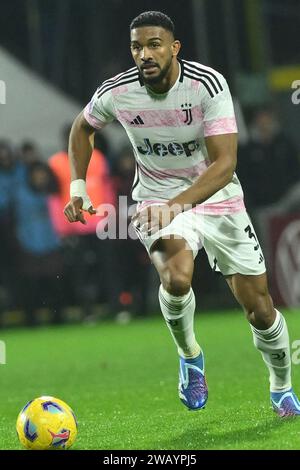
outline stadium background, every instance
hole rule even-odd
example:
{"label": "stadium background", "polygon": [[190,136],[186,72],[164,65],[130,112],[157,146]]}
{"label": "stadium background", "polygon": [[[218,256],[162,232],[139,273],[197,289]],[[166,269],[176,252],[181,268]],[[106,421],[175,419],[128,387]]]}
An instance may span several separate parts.
{"label": "stadium background", "polygon": [[[205,438],[200,442],[196,418],[182,423],[182,415],[177,415],[175,367],[162,379],[157,370],[164,370],[166,361],[174,361],[174,350],[159,314],[157,298],[158,280],[139,242],[128,240],[100,240],[95,234],[97,222],[90,220],[86,231],[67,226],[61,212],[68,185],[65,148],[70,124],[102,81],[132,66],[129,47],[129,22],[140,12],[151,9],[162,10],[174,19],[177,36],[183,44],[181,56],[207,64],[222,72],[228,80],[234,99],[240,132],[238,174],[244,187],[246,203],[265,251],[272,294],[286,312],[291,326],[291,342],[299,338],[300,273],[299,262],[300,225],[300,150],[299,111],[300,64],[299,47],[300,9],[298,0],[182,0],[173,1],[69,0],[5,0],[1,4],[0,27],[0,340],[5,339],[7,363],[1,370],[8,386],[1,391],[4,418],[1,427],[0,448],[18,448],[12,429],[17,410],[29,399],[40,394],[52,394],[74,403],[81,417],[83,431],[90,427],[92,438],[79,440],[80,448],[298,448],[299,436],[296,426],[290,440],[282,440],[278,426],[268,420],[268,410],[253,393],[266,378],[262,365],[256,378],[256,353],[252,349],[250,336],[237,306],[223,280],[210,271],[205,254],[201,252],[196,261],[194,285],[200,317],[197,322],[210,356],[221,367],[222,349],[228,352],[228,369],[234,366],[241,380],[245,366],[254,383],[238,382],[238,396],[228,402],[228,408],[215,402],[215,416],[205,421]],[[96,138],[97,150],[91,178],[95,200],[117,204],[117,196],[129,195],[133,171],[133,159],[126,136],[118,125],[112,125]],[[139,367],[135,352],[145,361],[153,354],[156,362],[145,382],[141,372],[133,378],[121,357],[134,369]],[[226,394],[226,380],[233,382],[228,371],[220,381],[214,369],[210,378],[220,395]],[[115,401],[119,392],[124,406],[102,399],[107,386],[112,388]],[[235,348],[253,360],[255,365],[236,363]],[[182,433],[174,435],[167,426],[171,422],[182,426]],[[152,411],[147,438],[143,433],[143,422]],[[257,407],[254,416],[241,407],[250,402]],[[238,341],[231,344],[230,331],[223,333],[230,325]],[[95,406],[101,408],[100,428],[94,413]],[[55,344],[64,355],[65,364],[50,344]],[[170,415],[162,419],[171,395]],[[145,414],[132,411],[132,399]],[[121,390],[110,374],[120,376]],[[241,428],[238,423],[240,416],[248,425]],[[89,392],[84,385],[87,376],[91,387]],[[218,420],[223,422],[223,434],[219,432]],[[36,377],[36,384],[27,382],[28,377]],[[235,424],[226,431],[226,420]],[[112,418],[110,432],[105,427]],[[295,374],[299,384],[299,365]],[[269,433],[267,440],[258,438]],[[20,382],[22,390],[15,394]]]}

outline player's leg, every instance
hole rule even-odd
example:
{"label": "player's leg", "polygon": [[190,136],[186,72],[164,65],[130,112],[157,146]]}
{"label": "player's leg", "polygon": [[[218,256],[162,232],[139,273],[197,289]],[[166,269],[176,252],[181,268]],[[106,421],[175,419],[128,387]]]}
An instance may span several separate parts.
{"label": "player's leg", "polygon": [[250,324],[257,329],[266,330],[271,327],[275,320],[276,314],[271,297],[268,290],[267,279],[266,273],[259,275],[251,275],[247,276],[242,274],[235,274],[230,276],[226,276],[226,279],[235,297],[244,309]]}
{"label": "player's leg", "polygon": [[161,283],[159,291],[159,299],[162,312],[176,344],[180,355],[184,357],[191,358],[198,356],[200,351],[200,347],[196,341],[194,331],[193,325],[195,305],[195,297],[191,287],[194,265],[193,255],[191,251],[186,249],[186,243],[184,239],[172,239],[167,240],[159,239],[151,251],[151,259],[160,277]]}
{"label": "player's leg", "polygon": [[265,274],[246,276],[248,275],[237,274],[227,277],[227,281],[238,302],[242,305],[245,311],[252,330],[254,343],[256,347],[261,353],[264,361],[269,369],[270,381],[271,400],[275,411],[281,416],[300,415],[300,404],[292,388],[291,381],[291,362],[288,330],[285,319],[279,311],[274,308],[272,299],[269,293],[266,272]]}
{"label": "player's leg", "polygon": [[210,264],[213,270],[220,271],[226,278],[236,298],[246,312],[253,334],[254,344],[261,353],[269,370],[270,378],[271,400],[274,408],[277,413],[283,416],[300,414],[300,405],[291,387],[291,366],[288,331],[285,320],[279,311],[274,308],[268,289],[266,271],[263,255],[256,235],[250,219],[246,211],[241,211],[229,215],[205,217],[205,232],[204,247],[208,255]]}
{"label": "player's leg", "polygon": [[203,408],[207,400],[207,388],[204,375],[204,357],[199,345],[196,340],[194,330],[195,297],[191,285],[194,266],[193,251],[187,248],[187,242],[182,238],[159,239],[153,246],[150,253],[152,261],[158,272],[161,281],[161,285],[159,291],[159,300],[162,312],[179,352],[180,362],[179,396],[183,403],[190,409],[198,409]]}

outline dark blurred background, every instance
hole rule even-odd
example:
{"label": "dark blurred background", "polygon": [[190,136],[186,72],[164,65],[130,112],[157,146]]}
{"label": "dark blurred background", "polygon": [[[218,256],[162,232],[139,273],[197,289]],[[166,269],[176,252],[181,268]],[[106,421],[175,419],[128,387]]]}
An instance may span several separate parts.
{"label": "dark blurred background", "polygon": [[134,16],[145,10],[156,9],[164,11],[175,20],[177,36],[183,43],[182,55],[188,59],[194,59],[213,64],[215,68],[220,69],[234,83],[238,75],[245,73],[264,73],[274,67],[299,64],[299,30],[300,16],[298,0],[209,0],[178,0],[174,2],[170,0],[157,1],[153,0],[132,1],[112,0],[62,0],[2,0],[1,5],[0,32],[0,44],[24,63],[75,98],[84,102],[88,100],[91,92],[102,80],[131,66],[132,62],[129,49],[129,25]]}
{"label": "dark blurred background", "polygon": [[[300,268],[299,263],[300,229],[300,91],[300,51],[299,47],[300,13],[299,0],[145,0],[2,0],[0,14],[0,315],[2,325],[24,322],[34,325],[44,321],[61,322],[76,320],[93,322],[101,318],[112,317],[125,322],[136,316],[158,312],[157,294],[158,280],[140,242],[130,240],[100,240],[95,234],[99,220],[89,220],[86,228],[75,228],[65,222],[62,210],[68,198],[69,184],[67,141],[71,122],[87,102],[102,81],[132,66],[129,45],[129,24],[134,17],[146,10],[161,10],[174,19],[177,37],[182,43],[181,57],[201,62],[219,70],[228,80],[234,100],[239,129],[239,160],[237,172],[244,188],[246,203],[265,251],[272,293],[279,305],[300,306]],[[122,129],[115,123],[98,135],[88,178],[88,184],[94,204],[111,203],[118,209],[118,196],[126,195],[130,201],[130,189],[134,171],[134,158]],[[199,308],[216,308],[235,305],[223,281],[211,273],[204,252],[197,257],[194,284]]]}

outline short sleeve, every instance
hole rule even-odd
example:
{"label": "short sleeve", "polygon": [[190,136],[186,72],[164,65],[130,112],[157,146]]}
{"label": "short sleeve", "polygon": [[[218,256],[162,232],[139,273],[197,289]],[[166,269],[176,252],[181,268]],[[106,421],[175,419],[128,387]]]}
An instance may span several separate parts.
{"label": "short sleeve", "polygon": [[98,89],[93,96],[91,100],[84,109],[84,116],[87,121],[90,125],[96,129],[101,129],[107,124],[111,122],[115,119],[114,113],[113,98],[111,92],[109,91],[101,95]]}
{"label": "short sleeve", "polygon": [[216,135],[234,133],[238,133],[232,98],[228,85],[224,77],[220,73],[218,77],[222,89],[212,96],[206,90],[203,98],[202,105],[204,125],[204,136],[206,137]]}

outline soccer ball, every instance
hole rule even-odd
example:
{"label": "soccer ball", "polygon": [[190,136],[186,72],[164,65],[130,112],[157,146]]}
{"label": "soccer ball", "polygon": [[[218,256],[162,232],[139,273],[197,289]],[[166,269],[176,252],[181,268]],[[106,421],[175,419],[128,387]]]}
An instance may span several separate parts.
{"label": "soccer ball", "polygon": [[17,419],[16,428],[19,439],[25,448],[33,450],[68,449],[75,441],[77,434],[77,422],[73,411],[66,403],[59,399],[49,396],[43,396],[28,402],[21,411]]}

